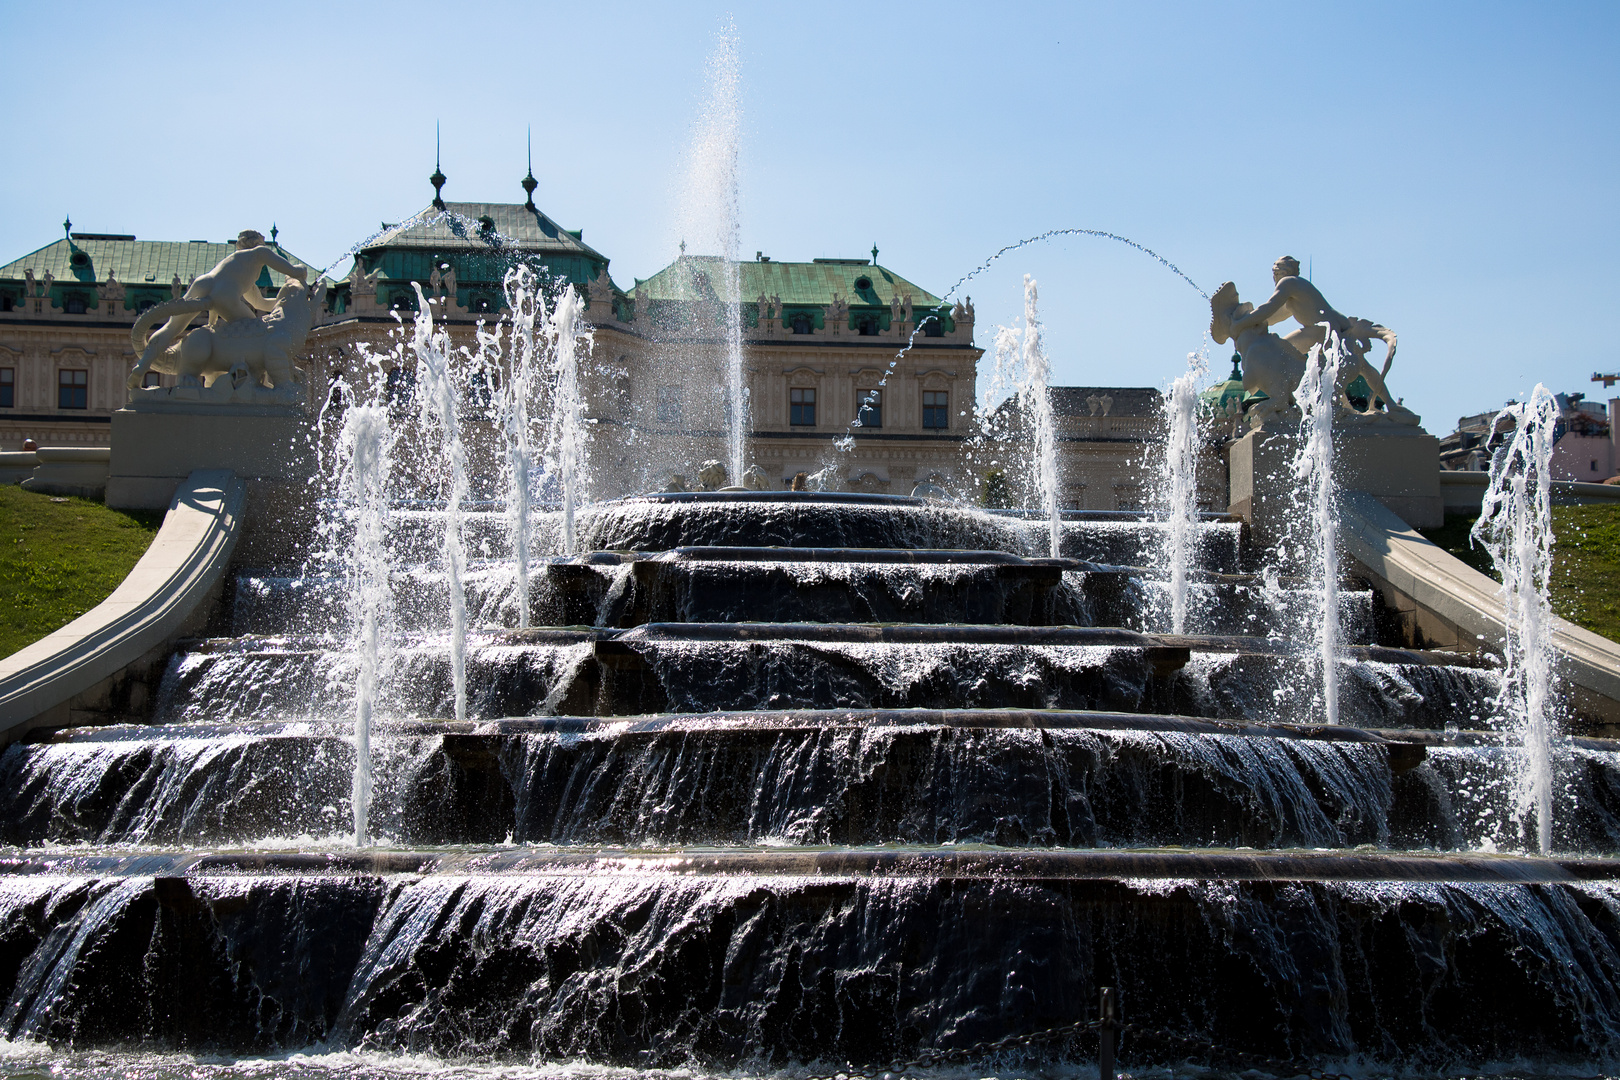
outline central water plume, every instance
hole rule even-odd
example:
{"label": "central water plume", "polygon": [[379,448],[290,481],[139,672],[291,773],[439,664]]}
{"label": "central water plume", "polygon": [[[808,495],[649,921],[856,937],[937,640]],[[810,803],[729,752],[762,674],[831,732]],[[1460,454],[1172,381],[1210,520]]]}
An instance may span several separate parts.
{"label": "central water plume", "polygon": [[1502,578],[1505,632],[1503,679],[1499,707],[1508,728],[1518,736],[1520,761],[1516,782],[1516,821],[1535,814],[1538,851],[1549,854],[1552,836],[1552,723],[1549,715],[1552,678],[1552,616],[1549,593],[1553,540],[1550,500],[1552,479],[1550,468],[1559,412],[1555,397],[1538,382],[1528,401],[1505,408],[1495,420],[1512,419],[1515,428],[1511,441],[1493,455],[1489,487],[1470,537],[1484,544]]}
{"label": "central water plume", "polygon": [[547,472],[560,482],[562,493],[562,554],[573,554],[575,549],[575,521],[585,444],[585,406],[579,381],[581,346],[588,355],[591,347],[592,333],[583,319],[583,303],[578,293],[571,284],[563,290],[548,321],[547,332],[552,352],[551,375],[552,412],[547,450]]}
{"label": "central water plume", "polygon": [[1196,481],[1197,460],[1200,437],[1198,385],[1208,373],[1207,361],[1202,353],[1191,353],[1187,371],[1174,380],[1161,405],[1165,431],[1163,470],[1159,486],[1159,499],[1165,522],[1164,538],[1161,544],[1161,561],[1169,575],[1172,633],[1186,633],[1188,572],[1195,561],[1199,526]]}
{"label": "central water plume", "polygon": [[415,318],[411,345],[417,361],[417,376],[420,382],[419,419],[424,430],[438,430],[442,455],[449,466],[441,550],[450,602],[450,655],[456,721],[466,720],[466,653],[467,619],[464,577],[467,560],[462,535],[462,509],[468,494],[467,457],[461,434],[458,404],[458,391],[452,370],[453,353],[448,331],[435,328],[431,306],[419,283],[415,283],[419,309]]}
{"label": "central water plume", "polygon": [[355,845],[364,847],[369,837],[369,813],[373,783],[371,729],[378,693],[384,633],[393,608],[387,540],[392,456],[396,437],[385,405],[372,401],[361,404],[348,399],[347,388],[343,388],[344,417],[337,442],[335,488],[353,530],[343,548],[348,602],[357,660],[354,717],[355,762],[351,794]]}
{"label": "central water plume", "polygon": [[719,255],[720,282],[710,281],[722,317],[725,349],[725,423],[729,484],[741,484],[746,465],[750,409],[743,362],[743,325],[740,268],[741,255],[739,165],[740,122],[738,37],[734,26],[728,23],[719,35],[707,66],[708,96],[695,129],[681,215],[683,235],[690,236]]}
{"label": "central water plume", "polygon": [[1316,635],[1325,721],[1329,724],[1339,723],[1338,664],[1341,640],[1338,584],[1337,518],[1333,427],[1337,398],[1337,383],[1341,362],[1349,354],[1337,333],[1328,326],[1326,343],[1312,347],[1294,397],[1301,411],[1299,446],[1291,466],[1306,503],[1306,527],[1312,533],[1314,574],[1319,580]]}
{"label": "central water plume", "polygon": [[1038,312],[1038,284],[1027,273],[1024,277],[1024,330],[1022,348],[1022,379],[1019,392],[1023,409],[1033,428],[1034,452],[1031,462],[1035,489],[1040,499],[1040,506],[1049,527],[1050,555],[1054,558],[1061,556],[1062,520],[1060,504],[1061,483],[1054,415],[1049,386],[1049,360],[1044,347]]}
{"label": "central water plume", "polygon": [[[530,626],[530,553],[532,534],[532,476],[535,454],[530,405],[540,380],[543,362],[536,338],[536,321],[545,319],[542,296],[535,274],[525,266],[511,268],[504,278],[505,293],[511,313],[511,346],[510,369],[501,387],[500,412],[505,441],[506,507],[508,531],[513,550],[518,628]],[[498,355],[499,335],[480,332],[480,346],[492,345]]]}

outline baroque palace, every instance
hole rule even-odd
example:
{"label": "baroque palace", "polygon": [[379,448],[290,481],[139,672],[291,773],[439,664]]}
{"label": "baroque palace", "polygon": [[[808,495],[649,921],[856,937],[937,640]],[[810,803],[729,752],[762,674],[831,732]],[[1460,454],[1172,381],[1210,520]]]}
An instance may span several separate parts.
{"label": "baroque palace", "polygon": [[[361,348],[384,359],[391,393],[408,393],[414,378],[409,350],[399,348],[399,328],[417,308],[419,288],[455,346],[476,349],[480,323],[489,328],[506,307],[503,278],[514,257],[579,291],[593,337],[584,390],[591,431],[591,496],[604,497],[680,483],[695,487],[701,462],[725,457],[727,336],[722,296],[735,287],[743,298],[741,337],[749,409],[750,459],[777,488],[836,461],[843,488],[904,494],[926,481],[974,498],[984,481],[964,464],[963,443],[973,431],[978,360],[971,300],[951,304],[871,257],[779,261],[763,254],[734,266],[715,256],[682,253],[672,264],[623,288],[611,279],[608,259],[535,206],[533,173],[523,179],[525,203],[445,203],[440,194],[445,177],[435,170],[435,199],[423,212],[366,242],[345,278],[328,280],[326,306],[308,342],[310,405],[319,406],[332,379],[357,372]],[[234,248],[232,243],[147,241],[123,234],[76,232],[65,222],[63,238],[0,267],[0,449],[18,450],[28,438],[40,445],[107,445],[111,414],[126,402],[133,323],[150,306],[175,297]],[[1066,468],[1065,506],[1087,509],[1137,508],[1146,504],[1140,453],[1157,424],[1157,390],[1054,387]],[[268,296],[285,280],[267,268],[258,283]],[[834,442],[853,434],[854,449],[835,455]],[[174,376],[147,375],[147,385],[171,385]],[[1221,504],[1213,475],[1207,505]],[[269,245],[300,265],[277,241],[272,228]]]}

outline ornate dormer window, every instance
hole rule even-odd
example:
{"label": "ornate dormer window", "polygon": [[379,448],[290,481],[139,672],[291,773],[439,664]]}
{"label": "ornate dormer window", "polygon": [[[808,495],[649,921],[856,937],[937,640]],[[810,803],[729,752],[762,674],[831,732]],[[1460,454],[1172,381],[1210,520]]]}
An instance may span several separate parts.
{"label": "ornate dormer window", "polygon": [[880,318],[876,315],[865,315],[858,318],[856,324],[859,336],[879,336],[881,327]]}
{"label": "ornate dormer window", "polygon": [[64,314],[86,314],[88,307],[87,299],[83,294],[77,293],[71,293],[64,296],[63,307]]}
{"label": "ornate dormer window", "polygon": [[813,330],[813,319],[808,313],[800,312],[793,315],[789,324],[794,334],[811,334]]}

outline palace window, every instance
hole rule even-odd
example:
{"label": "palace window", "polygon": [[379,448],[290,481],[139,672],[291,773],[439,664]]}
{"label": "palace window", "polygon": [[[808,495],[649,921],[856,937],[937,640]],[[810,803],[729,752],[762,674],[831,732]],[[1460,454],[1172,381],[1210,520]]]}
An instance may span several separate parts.
{"label": "palace window", "polygon": [[4,292],[0,294],[0,312],[10,312],[15,310],[15,298],[10,292]]}
{"label": "palace window", "polygon": [[860,426],[870,428],[882,428],[882,391],[879,389],[857,390],[857,399],[859,403],[858,420]]}
{"label": "palace window", "polygon": [[878,336],[880,332],[880,318],[876,315],[861,316],[857,321],[857,328],[859,336]]}
{"label": "palace window", "polygon": [[944,326],[943,319],[937,314],[932,313],[925,316],[923,323],[924,337],[942,337],[944,333]]}
{"label": "palace window", "polygon": [[790,388],[790,424],[794,426],[816,426],[816,390],[812,388]]}
{"label": "palace window", "polygon": [[922,425],[924,429],[946,429],[948,425],[948,392],[940,391],[924,391],[922,395],[923,411]]}
{"label": "palace window", "polygon": [[87,300],[82,294],[72,293],[64,297],[63,308],[65,314],[84,314],[87,310]]}
{"label": "palace window", "polygon": [[811,334],[813,330],[813,319],[808,313],[800,312],[793,315],[789,322],[793,334]]}
{"label": "palace window", "polygon": [[656,418],[660,423],[680,424],[682,420],[682,395],[681,388],[677,386],[660,386],[656,392]]}
{"label": "palace window", "polygon": [[15,407],[15,368],[0,368],[0,407],[7,408]]}
{"label": "palace window", "polygon": [[88,408],[88,371],[84,369],[60,369],[59,374],[59,385],[58,408],[83,410]]}
{"label": "palace window", "polygon": [[496,310],[496,304],[490,297],[482,295],[475,295],[471,300],[471,310],[477,313],[488,313]]}
{"label": "palace window", "polygon": [[391,310],[400,311],[415,311],[417,306],[416,298],[413,291],[402,290],[395,293],[391,299],[390,306]]}
{"label": "palace window", "polygon": [[149,297],[140,300],[137,306],[137,314],[143,314],[157,305],[158,301]]}

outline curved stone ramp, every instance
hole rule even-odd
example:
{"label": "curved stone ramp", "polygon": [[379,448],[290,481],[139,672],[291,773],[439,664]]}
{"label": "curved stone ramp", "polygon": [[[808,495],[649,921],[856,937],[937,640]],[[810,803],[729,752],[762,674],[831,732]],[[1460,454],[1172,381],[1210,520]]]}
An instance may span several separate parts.
{"label": "curved stone ramp", "polygon": [[[1380,580],[1386,601],[1411,625],[1403,628],[1415,638],[1445,638],[1450,631],[1455,641],[1435,640],[1433,644],[1475,650],[1483,643],[1500,650],[1505,633],[1501,592],[1498,583],[1431,543],[1372,495],[1346,490],[1341,497],[1340,533],[1346,552]],[[1554,616],[1552,641],[1559,655],[1558,674],[1574,692],[1570,695],[1575,711],[1606,725],[1620,724],[1620,644]]]}
{"label": "curved stone ramp", "polygon": [[162,650],[193,626],[193,619],[220,584],[242,528],[246,486],[228,470],[197,470],[177,489],[159,533],[128,576],[101,604],[45,638],[0,661],[0,744],[11,742],[36,728],[65,726],[87,722],[74,705],[88,695],[108,689],[122,671],[154,651]]}

